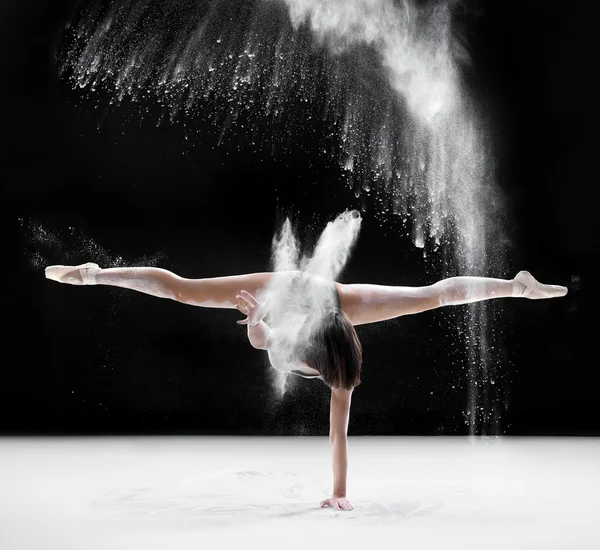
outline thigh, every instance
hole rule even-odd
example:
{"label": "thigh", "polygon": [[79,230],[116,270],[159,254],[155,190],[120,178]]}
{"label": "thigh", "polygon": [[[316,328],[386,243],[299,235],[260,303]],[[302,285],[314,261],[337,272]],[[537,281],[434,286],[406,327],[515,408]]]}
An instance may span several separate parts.
{"label": "thigh", "polygon": [[221,308],[229,308],[233,309],[236,302],[236,296],[241,290],[245,290],[260,299],[262,293],[270,282],[273,274],[268,272],[199,279],[188,279],[179,277],[177,283],[181,303],[204,307]]}
{"label": "thigh", "polygon": [[372,323],[390,319],[404,315],[413,314],[440,307],[438,287],[434,285],[416,287],[363,284],[344,284],[336,283],[340,297],[341,307],[354,325]]}

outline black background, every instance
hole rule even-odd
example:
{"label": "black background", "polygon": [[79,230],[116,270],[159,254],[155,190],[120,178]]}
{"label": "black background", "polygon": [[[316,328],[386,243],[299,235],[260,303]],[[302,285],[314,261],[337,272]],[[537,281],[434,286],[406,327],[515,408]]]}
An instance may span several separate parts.
{"label": "black background", "polygon": [[[232,140],[217,148],[218,127],[201,126],[190,144],[181,123],[156,125],[157,116],[139,120],[129,104],[107,113],[58,78],[54,57],[63,27],[77,2],[4,2],[1,9],[3,137],[2,217],[5,257],[2,285],[5,341],[0,383],[0,432],[5,433],[125,433],[327,434],[329,390],[319,382],[296,379],[282,401],[271,388],[266,357],[249,346],[236,312],[195,308],[111,287],[77,288],[44,280],[42,267],[31,267],[35,247],[27,228],[36,223],[63,236],[72,261],[95,261],[93,250],[68,242],[70,226],[128,262],[163,252],[159,265],[187,277],[206,277],[267,270],[272,236],[284,212],[317,231],[336,213],[359,205],[336,169],[316,152],[288,153],[282,158],[255,152]],[[583,42],[582,15],[549,2],[489,2],[472,3],[479,12],[466,31],[479,88],[495,108],[501,153],[497,180],[506,193],[513,236],[506,276],[528,268],[539,280],[570,286],[565,299],[548,301],[506,300],[497,307],[497,329],[502,335],[509,391],[500,434],[600,434],[597,361],[584,355],[583,278],[584,248],[582,194],[590,122],[582,91],[592,52]],[[448,355],[454,336],[447,308],[359,329],[365,356],[363,383],[354,394],[349,434],[468,434],[463,418],[467,396],[464,358]],[[434,282],[420,255],[393,224],[382,224],[367,210],[359,242],[340,281],[416,285]],[[64,257],[43,250],[49,263],[66,263]]]}

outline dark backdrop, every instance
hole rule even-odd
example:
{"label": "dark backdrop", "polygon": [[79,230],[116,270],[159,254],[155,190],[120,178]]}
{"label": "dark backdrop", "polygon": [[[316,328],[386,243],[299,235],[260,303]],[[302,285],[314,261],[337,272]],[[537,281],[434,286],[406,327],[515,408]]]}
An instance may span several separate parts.
{"label": "dark backdrop", "polygon": [[[283,214],[292,213],[301,226],[316,232],[336,213],[359,205],[336,168],[310,148],[280,157],[254,152],[234,139],[216,147],[218,129],[200,125],[191,144],[181,123],[156,125],[157,116],[141,120],[127,103],[112,112],[98,107],[58,78],[53,56],[65,23],[76,1],[9,1],[1,9],[3,124],[2,217],[5,259],[2,288],[5,340],[0,382],[0,433],[130,433],[327,434],[329,391],[321,382],[293,379],[290,392],[281,400],[272,389],[265,355],[250,348],[235,311],[203,310],[111,287],[77,288],[44,280],[43,264],[120,257],[130,263],[145,257],[186,277],[214,276],[267,270],[271,238]],[[581,81],[575,75],[585,73],[591,51],[582,43],[581,15],[548,2],[473,2],[479,11],[467,30],[479,85],[499,113],[497,129],[504,147],[497,177],[508,197],[514,236],[506,274],[527,268],[541,280],[570,286],[567,298],[551,301],[505,300],[498,308],[496,327],[502,338],[509,390],[500,434],[600,434],[597,362],[584,359],[583,271],[584,245],[581,187],[588,136]],[[363,383],[354,394],[350,434],[468,434],[463,418],[467,397],[464,356],[447,354],[456,336],[448,326],[450,311],[438,310],[359,329],[365,356]],[[357,248],[340,281],[415,285],[433,282],[421,255],[392,223],[382,224],[367,210]]]}

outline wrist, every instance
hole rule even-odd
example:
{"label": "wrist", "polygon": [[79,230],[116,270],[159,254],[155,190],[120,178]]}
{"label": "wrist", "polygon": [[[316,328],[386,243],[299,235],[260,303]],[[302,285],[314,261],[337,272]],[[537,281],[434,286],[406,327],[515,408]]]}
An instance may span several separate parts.
{"label": "wrist", "polygon": [[260,321],[254,325],[251,325],[248,321],[247,328],[247,332],[248,338],[252,346],[257,349],[268,349],[267,345],[267,341],[269,336],[270,331],[268,326],[264,322]]}

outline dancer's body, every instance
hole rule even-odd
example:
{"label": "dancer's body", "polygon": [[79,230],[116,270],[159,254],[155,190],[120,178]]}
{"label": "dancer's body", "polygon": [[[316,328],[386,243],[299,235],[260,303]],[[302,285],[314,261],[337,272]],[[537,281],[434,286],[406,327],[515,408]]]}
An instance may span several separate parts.
{"label": "dancer's body", "polygon": [[[382,321],[405,315],[418,313],[444,306],[470,303],[496,298],[518,297],[536,299],[560,297],[567,293],[567,287],[540,284],[526,271],[521,271],[511,280],[482,277],[451,277],[427,286],[413,287],[329,282],[317,276],[302,274],[305,289],[330,287],[332,297],[327,307],[307,315],[320,318],[318,325],[312,325],[299,347],[297,339],[290,343],[283,328],[270,326],[264,319],[270,313],[260,297],[279,274],[265,272],[243,275],[202,279],[186,279],[164,269],[149,267],[101,269],[97,264],[88,263],[78,266],[49,266],[46,270],[46,278],[75,285],[94,284],[117,286],[199,307],[237,309],[248,317],[237,323],[247,325],[249,341],[254,348],[267,350],[272,364],[276,369],[308,377],[318,377],[331,388],[330,417],[330,442],[332,446],[334,479],[332,497],[323,501],[321,507],[330,505],[338,509],[351,510],[352,506],[346,497],[347,453],[347,432],[352,391],[360,382],[362,350],[353,326]],[[288,272],[292,279],[297,281],[298,273]]]}

